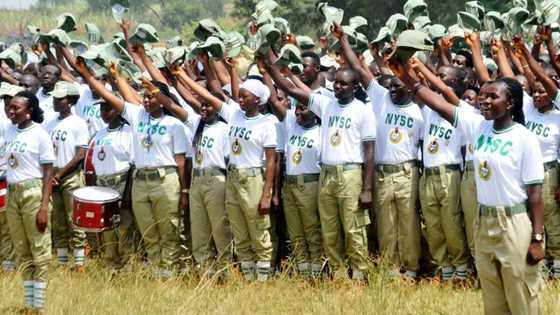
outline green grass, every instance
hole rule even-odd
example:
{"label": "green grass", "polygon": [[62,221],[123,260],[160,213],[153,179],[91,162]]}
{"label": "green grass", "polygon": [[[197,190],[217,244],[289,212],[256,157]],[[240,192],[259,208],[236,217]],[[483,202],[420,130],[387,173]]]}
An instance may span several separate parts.
{"label": "green grass", "polygon": [[[85,273],[73,273],[69,270],[55,269],[51,272],[47,296],[46,314],[232,314],[439,314],[482,314],[481,290],[472,289],[456,289],[449,287],[438,287],[426,281],[413,285],[388,279],[382,269],[376,269],[371,273],[368,286],[361,286],[349,281],[336,282],[328,281],[313,284],[282,273],[267,283],[245,283],[234,270],[226,285],[219,285],[212,281],[199,279],[191,275],[163,282],[149,279],[147,270],[136,270],[131,273],[121,274],[112,279],[107,268],[102,267],[100,263],[91,262]],[[0,314],[16,314],[22,305],[22,290],[19,275],[0,275]],[[549,283],[542,296],[543,314],[560,314],[560,305],[558,299],[560,288],[557,283]]]}

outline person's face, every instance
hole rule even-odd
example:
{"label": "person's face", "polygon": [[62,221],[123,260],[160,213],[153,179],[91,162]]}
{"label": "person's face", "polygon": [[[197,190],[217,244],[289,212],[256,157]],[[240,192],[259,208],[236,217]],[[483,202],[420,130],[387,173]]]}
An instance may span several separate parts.
{"label": "person's face", "polygon": [[545,69],[547,75],[550,79],[554,81],[557,87],[560,87],[560,76],[552,69],[547,68],[546,71]]}
{"label": "person's face", "polygon": [[12,97],[8,95],[6,95],[2,97],[2,98],[4,105],[4,111],[6,115],[7,118],[8,116],[8,111],[9,107]]}
{"label": "person's face", "polygon": [[48,66],[43,67],[41,73],[41,86],[48,89],[53,88],[56,83],[60,78],[60,72],[58,68],[50,65],[46,65]]}
{"label": "person's face", "polygon": [[217,116],[217,113],[214,107],[209,104],[209,103],[205,101],[201,103],[200,114],[203,121],[207,122],[215,120]]}
{"label": "person's face", "polygon": [[508,108],[513,106],[512,102],[508,99],[506,87],[503,83],[492,83],[494,84],[485,85],[481,90],[479,100],[480,101],[479,106],[480,112],[486,120],[495,120],[501,118],[505,115],[509,115]]}
{"label": "person's face", "polygon": [[295,109],[296,122],[301,126],[307,126],[311,124],[315,119],[315,115],[310,109],[305,107],[301,104],[298,102]]}
{"label": "person's face", "polygon": [[391,99],[394,104],[403,105],[408,101],[408,90],[404,83],[397,78],[389,78],[381,82],[381,85],[386,88],[389,92]]}
{"label": "person's face", "polygon": [[246,112],[251,112],[258,108],[259,98],[246,89],[241,88],[239,92],[239,104],[241,109]]}
{"label": "person's face", "polygon": [[15,71],[17,72],[13,72],[11,75],[15,80],[19,82],[21,79],[23,75],[22,74],[22,73]]}
{"label": "person's face", "polygon": [[474,107],[477,107],[478,94],[473,90],[469,89],[465,91],[462,97],[462,100]]}
{"label": "person's face", "polygon": [[64,97],[62,98],[53,98],[53,107],[54,111],[59,113],[67,110],[72,106],[68,97]]}
{"label": "person's face", "polygon": [[340,100],[348,100],[354,97],[356,86],[352,76],[349,72],[345,71],[338,71],[335,76],[335,80],[333,85],[335,97]]}
{"label": "person's face", "polygon": [[283,105],[286,109],[289,109],[290,107],[290,101],[288,97],[284,91],[282,90],[277,89],[277,99],[279,103]]}
{"label": "person's face", "polygon": [[448,67],[440,67],[437,71],[437,76],[447,85],[452,87],[455,86],[456,78],[452,69]]}
{"label": "person's face", "polygon": [[144,108],[148,114],[152,114],[160,110],[161,110],[161,106],[155,97],[146,91],[143,98],[143,104]]}
{"label": "person's face", "polygon": [[467,59],[465,56],[461,55],[455,55],[453,58],[452,63],[453,61],[453,66],[457,67],[458,68],[465,68],[466,66]]}
{"label": "person's face", "polygon": [[27,105],[27,99],[22,97],[14,97],[10,101],[7,112],[9,118],[13,124],[19,124],[24,122],[30,119],[30,114],[31,114]]}
{"label": "person's face", "polygon": [[543,85],[539,82],[540,83],[537,83],[533,92],[534,105],[537,110],[539,110],[547,107],[551,105],[551,99],[546,91],[546,90]]}
{"label": "person's face", "polygon": [[19,86],[20,86],[26,89],[26,90],[35,94],[39,88],[39,81],[36,76],[26,74],[26,75],[21,76],[23,77],[19,80]]}
{"label": "person's face", "polygon": [[119,114],[116,109],[115,109],[107,103],[101,103],[100,106],[100,115],[103,121],[107,124],[109,124],[113,122],[118,119],[119,119]]}
{"label": "person's face", "polygon": [[313,83],[317,78],[320,69],[319,65],[315,64],[312,57],[306,57],[304,58],[303,59],[303,72],[300,77],[301,80],[304,84],[309,85]]}

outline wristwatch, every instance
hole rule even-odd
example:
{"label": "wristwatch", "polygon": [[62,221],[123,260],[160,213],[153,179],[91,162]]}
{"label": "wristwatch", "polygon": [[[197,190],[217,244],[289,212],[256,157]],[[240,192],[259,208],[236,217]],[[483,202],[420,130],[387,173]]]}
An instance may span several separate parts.
{"label": "wristwatch", "polygon": [[184,194],[188,194],[189,193],[189,189],[181,189],[181,193]]}
{"label": "wristwatch", "polygon": [[532,235],[532,239],[530,239],[534,242],[543,242],[544,240],[544,235],[541,233],[533,233]]}

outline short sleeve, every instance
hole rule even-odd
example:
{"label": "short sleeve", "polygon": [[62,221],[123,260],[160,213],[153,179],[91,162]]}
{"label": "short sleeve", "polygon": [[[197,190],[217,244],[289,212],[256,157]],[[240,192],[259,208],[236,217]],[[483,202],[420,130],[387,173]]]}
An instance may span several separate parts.
{"label": "short sleeve", "polygon": [[89,143],[89,133],[88,129],[87,124],[85,124],[79,123],[74,129],[76,142],[75,145],[76,147],[87,148]]}
{"label": "short sleeve", "polygon": [[225,121],[229,123],[231,120],[236,111],[240,111],[240,105],[231,99],[227,102],[222,103],[222,106],[219,113],[222,118],[224,118]]}
{"label": "short sleeve", "polygon": [[538,139],[531,134],[529,132],[526,141],[521,142],[525,145],[523,147],[523,152],[521,165],[522,169],[522,180],[525,185],[538,184],[542,184],[544,180],[544,173],[543,160],[541,150],[534,150],[539,147]]}
{"label": "short sleeve", "polygon": [[142,109],[142,106],[134,104],[127,102],[125,102],[123,111],[121,115],[124,119],[132,125],[136,125],[138,122],[139,116]]}
{"label": "short sleeve", "polygon": [[559,89],[556,94],[552,101],[555,107],[555,108],[560,110],[560,89]]}
{"label": "short sleeve", "polygon": [[370,83],[368,87],[366,92],[371,103],[372,103],[374,112],[378,115],[381,110],[385,102],[390,101],[389,91],[378,83],[374,78]]}
{"label": "short sleeve", "polygon": [[55,157],[53,144],[51,139],[46,132],[41,132],[40,136],[39,145],[39,158],[40,164],[49,164],[54,163],[56,157]]}
{"label": "short sleeve", "polygon": [[332,98],[329,97],[318,93],[313,93],[309,99],[308,105],[310,110],[314,113],[319,117],[321,118],[325,108],[331,102]]}
{"label": "short sleeve", "polygon": [[276,123],[274,127],[275,128],[266,128],[265,132],[263,134],[263,147],[266,148],[275,148],[277,147],[278,141],[277,137],[278,131],[277,133],[278,127]]}
{"label": "short sleeve", "polygon": [[375,115],[371,107],[372,106],[364,106],[364,109],[360,129],[360,137],[361,141],[372,141],[376,139],[376,122]]}
{"label": "short sleeve", "polygon": [[[173,125],[172,141],[173,145],[173,154],[183,154],[187,155],[188,151],[188,144],[189,140],[186,133],[190,133],[185,125],[181,123]],[[192,147],[190,150],[191,157],[192,155]]]}
{"label": "short sleeve", "polygon": [[460,107],[454,107],[453,118],[452,125],[460,131],[464,137],[464,141],[469,142],[474,141],[476,131],[480,125],[484,120],[483,116],[471,110]]}
{"label": "short sleeve", "polygon": [[527,92],[523,91],[523,110],[524,114],[529,112],[530,111],[534,108],[534,102],[533,97],[528,94]]}

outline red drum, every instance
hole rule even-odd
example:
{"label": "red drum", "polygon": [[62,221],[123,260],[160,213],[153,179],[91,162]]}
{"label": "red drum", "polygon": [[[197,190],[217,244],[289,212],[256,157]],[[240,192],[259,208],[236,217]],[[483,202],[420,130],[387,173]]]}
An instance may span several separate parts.
{"label": "red drum", "polygon": [[7,190],[8,185],[6,180],[0,180],[0,212],[5,211],[7,207]]}
{"label": "red drum", "polygon": [[120,220],[120,202],[121,198],[120,193],[113,189],[107,187],[91,186],[76,189],[73,193],[73,224],[78,228],[87,232],[100,232],[118,227]]}

